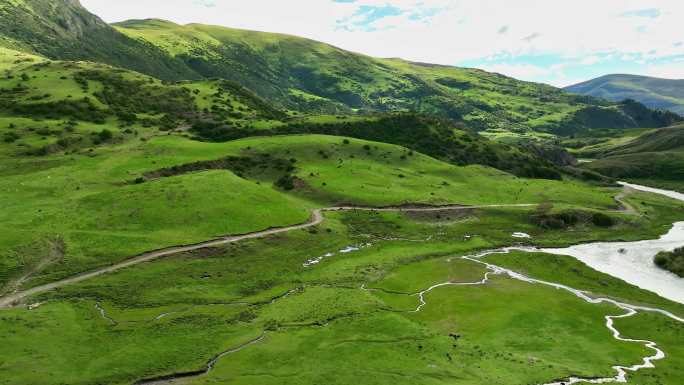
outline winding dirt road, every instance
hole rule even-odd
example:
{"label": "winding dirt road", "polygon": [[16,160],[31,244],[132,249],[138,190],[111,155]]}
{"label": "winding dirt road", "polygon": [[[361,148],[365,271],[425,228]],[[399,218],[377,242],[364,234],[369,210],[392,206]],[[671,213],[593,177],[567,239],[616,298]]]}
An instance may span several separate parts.
{"label": "winding dirt road", "polygon": [[186,252],[219,246],[249,239],[254,239],[287,232],[309,228],[321,224],[324,220],[323,212],[348,211],[412,212],[433,212],[445,210],[463,210],[483,208],[529,207],[535,204],[502,204],[498,205],[486,205],[468,206],[456,205],[421,207],[403,207],[399,206],[375,208],[371,207],[340,206],[317,209],[313,210],[309,220],[302,224],[276,228],[239,235],[227,236],[191,245],[177,246],[148,252],[109,266],[100,268],[47,284],[42,285],[0,297],[0,309],[16,306],[25,298],[91,279],[104,274],[115,272],[122,269],[161,258]]}

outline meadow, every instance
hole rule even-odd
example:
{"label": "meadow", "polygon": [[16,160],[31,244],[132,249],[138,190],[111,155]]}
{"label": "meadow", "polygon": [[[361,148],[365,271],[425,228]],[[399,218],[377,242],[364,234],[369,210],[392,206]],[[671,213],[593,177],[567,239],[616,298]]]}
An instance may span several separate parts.
{"label": "meadow", "polygon": [[[610,176],[681,189],[681,127],[662,128],[682,118],[629,101],[608,102],[480,70],[374,58],[299,37],[194,24],[183,26],[157,19],[106,24],[75,1],[0,0],[0,257],[0,296],[9,306],[0,308],[0,385],[183,385],[458,384],[518,385],[547,383],[574,376],[593,378],[614,375],[615,364],[634,365],[652,352],[642,344],[618,341],[606,325],[606,316],[625,313],[612,304],[590,304],[570,292],[500,274],[465,256],[509,246],[560,247],[601,240],[633,241],[659,237],[684,217],[684,202],[621,188]],[[600,273],[568,257],[514,251],[482,259],[541,280],[557,282],[616,300],[663,309],[684,318],[684,306]],[[654,340],[668,355],[654,368],[629,375],[629,382],[640,385],[678,384],[684,374],[684,325],[658,314],[643,312],[614,322],[625,337]],[[155,259],[140,258],[142,253],[191,243]],[[582,158],[604,158],[575,168],[564,147]]]}
{"label": "meadow", "polygon": [[[684,215],[683,205],[646,194],[630,196],[631,203],[640,207],[641,216],[618,214],[620,232],[583,223],[571,230],[542,230],[528,220],[536,208],[496,208],[469,210],[459,214],[448,211],[427,214],[355,211],[327,213],[325,222],[314,228],[179,255],[130,268],[34,297],[28,303],[43,303],[33,311],[17,308],[0,312],[2,340],[0,371],[5,384],[97,383],[124,384],[168,374],[201,371],[213,357],[247,343],[255,342],[220,359],[208,374],[183,380],[198,384],[220,382],[281,384],[285,383],[314,384],[323,381],[345,383],[361,376],[373,378],[374,383],[427,381],[434,384],[483,382],[499,384],[537,383],[571,375],[610,375],[615,362],[636,362],[646,353],[639,345],[616,342],[605,327],[603,316],[620,310],[607,305],[590,305],[567,293],[498,276],[483,286],[437,288],[426,296],[427,305],[418,313],[411,313],[420,304],[415,293],[439,282],[478,282],[484,275],[483,266],[453,257],[521,242],[510,236],[515,230],[531,233],[535,244],[561,245],[596,239],[651,237],[667,229],[672,219]],[[537,261],[545,256],[497,255],[493,261],[543,279],[553,279],[582,288],[601,288],[601,293],[632,302],[656,305],[684,315],[684,308],[587,268],[577,262],[562,259],[552,264]],[[670,369],[644,379],[646,385],[679,373]],[[667,368],[677,368],[679,358],[674,354]],[[324,256],[319,264],[305,266],[308,260]]]}
{"label": "meadow", "polygon": [[[555,181],[522,179],[482,166],[457,167],[397,146],[329,136],[301,135],[244,139],[225,143],[201,143],[176,135],[163,135],[144,140],[126,139],[121,144],[96,147],[67,155],[57,154],[36,158],[7,156],[0,187],[8,203],[2,213],[2,280],[5,284],[30,272],[24,283],[29,286],[61,278],[118,261],[145,251],[181,244],[193,243],[229,234],[239,234],[307,221],[310,208],[344,204],[380,206],[404,204],[534,204],[549,201],[560,207],[576,205],[596,210],[615,208],[613,188],[596,188],[579,181]],[[209,170],[150,180],[144,179],[147,173],[200,161],[217,160],[229,156],[256,159],[249,170]],[[61,251],[55,257],[59,262],[32,273],[46,251],[55,245]],[[291,190],[278,187],[277,182],[284,177],[294,184]],[[280,165],[284,163],[292,166],[278,171],[268,165]]]}

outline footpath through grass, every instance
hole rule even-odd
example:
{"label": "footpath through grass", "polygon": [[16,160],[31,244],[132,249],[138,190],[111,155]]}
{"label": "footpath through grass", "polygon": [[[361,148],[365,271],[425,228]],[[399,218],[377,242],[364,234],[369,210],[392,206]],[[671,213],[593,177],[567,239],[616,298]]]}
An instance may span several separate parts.
{"label": "footpath through grass", "polygon": [[[52,258],[55,262],[27,277],[24,287],[37,285],[115,262],[142,252],[180,244],[194,243],[224,235],[244,233],[304,222],[310,209],[343,203],[381,206],[408,203],[441,204],[504,204],[554,202],[560,205],[604,209],[615,207],[612,197],[615,189],[599,188],[575,181],[553,181],[520,179],[493,169],[477,166],[457,167],[396,146],[328,136],[305,135],[271,138],[256,138],[218,144],[202,143],[175,136],[158,137],[148,141],[127,141],[117,145],[98,148],[91,152],[41,157],[5,157],[7,164],[1,169],[0,192],[5,204],[0,215],[0,283],[7,284],[33,271],[52,250],[58,251]],[[226,157],[246,159],[247,169],[210,170],[145,181],[146,173],[200,161],[211,161]]]}
{"label": "footpath through grass", "polygon": [[[447,280],[458,282],[480,281],[484,273],[480,265],[450,257],[517,243],[511,234],[519,230],[534,234],[533,242],[567,244],[598,238],[648,237],[675,215],[684,216],[682,208],[659,199],[661,206],[644,201],[653,214],[620,224],[623,235],[590,225],[577,226],[576,231],[558,230],[537,231],[529,219],[535,208],[470,210],[460,215],[447,211],[418,216],[406,213],[347,212],[328,213],[326,222],[316,228],[189,253],[144,264],[38,296],[30,302],[45,303],[33,312],[20,308],[0,312],[0,339],[9,342],[0,346],[0,376],[6,384],[129,384],[143,378],[202,369],[212,357],[267,333],[262,341],[220,360],[211,374],[188,381],[194,385],[215,382],[281,384],[347,383],[369,377],[374,384],[403,383],[509,384],[538,383],[572,374],[610,376],[613,364],[638,362],[647,352],[640,345],[616,342],[605,327],[603,316],[621,311],[609,306],[590,305],[567,293],[498,276],[485,286],[439,288],[426,296],[427,304],[420,313],[406,313],[418,306],[418,298],[409,294]],[[655,303],[667,308],[678,306],[637,289],[615,283],[619,290],[608,293],[625,300]],[[537,276],[573,277],[551,264],[535,264]],[[659,375],[668,377],[682,361],[674,348],[670,370]],[[657,334],[645,321],[638,326],[666,339],[670,334]],[[584,266],[578,266],[589,281],[595,281]],[[305,266],[309,261],[321,257],[319,264]],[[362,290],[362,286],[384,290]]]}

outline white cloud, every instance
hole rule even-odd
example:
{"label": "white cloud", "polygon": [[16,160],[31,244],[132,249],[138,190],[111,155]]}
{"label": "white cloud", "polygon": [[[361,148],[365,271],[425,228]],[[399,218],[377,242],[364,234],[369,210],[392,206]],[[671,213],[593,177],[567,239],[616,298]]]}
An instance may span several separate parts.
{"label": "white cloud", "polygon": [[650,76],[663,78],[670,79],[684,79],[684,63],[678,60],[669,63],[657,64],[649,66],[644,70],[644,74]]}
{"label": "white cloud", "polygon": [[580,61],[580,64],[585,65],[592,65],[598,63],[602,60],[599,56],[593,55],[592,56],[588,56],[584,58]]}

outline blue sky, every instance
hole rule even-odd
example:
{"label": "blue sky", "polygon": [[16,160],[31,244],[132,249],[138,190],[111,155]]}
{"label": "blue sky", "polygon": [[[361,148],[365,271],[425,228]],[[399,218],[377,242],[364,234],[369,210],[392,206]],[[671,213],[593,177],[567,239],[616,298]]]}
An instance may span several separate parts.
{"label": "blue sky", "polygon": [[346,49],[379,57],[400,57],[416,61],[481,68],[522,79],[564,86],[609,73],[629,73],[671,78],[684,78],[684,34],[681,27],[684,14],[684,0],[575,0],[571,2],[556,0],[200,0],[81,0],[84,6],[110,22],[134,18],[161,18],[181,23],[206,23],[241,28],[293,34],[327,42]]}

